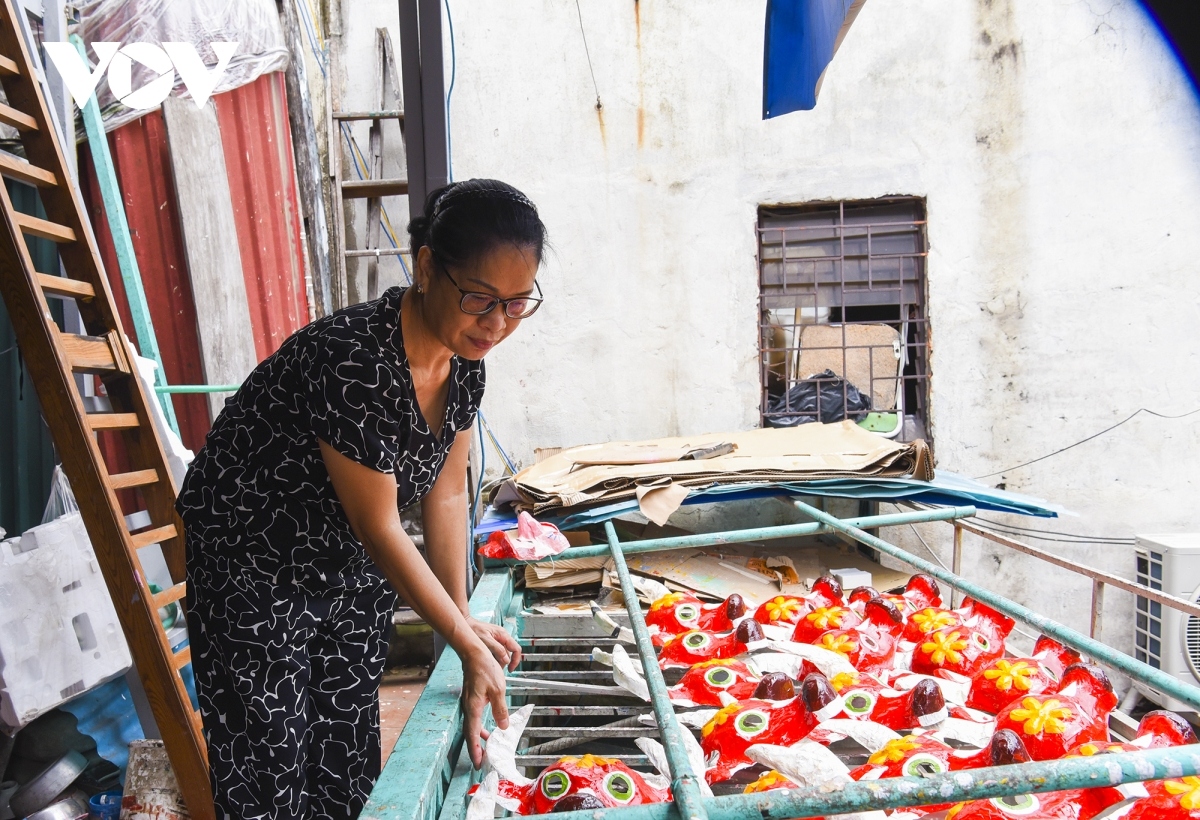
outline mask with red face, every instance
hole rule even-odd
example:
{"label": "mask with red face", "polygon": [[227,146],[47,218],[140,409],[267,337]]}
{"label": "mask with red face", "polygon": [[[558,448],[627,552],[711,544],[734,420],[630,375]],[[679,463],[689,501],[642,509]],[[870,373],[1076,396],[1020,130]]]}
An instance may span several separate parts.
{"label": "mask with red face", "polygon": [[934,675],[941,671],[947,671],[973,679],[986,665],[1003,656],[1005,639],[1014,626],[1013,620],[981,604],[972,603],[970,615],[959,625],[943,627],[928,634],[914,649],[912,661],[912,672]]}
{"label": "mask with red face", "polygon": [[698,706],[719,707],[724,705],[720,695],[724,694],[736,700],[748,698],[754,694],[759,680],[742,661],[726,658],[706,661],[692,665],[676,686],[668,688],[668,694],[672,702],[681,706]]}
{"label": "mask with red face", "polygon": [[883,674],[893,666],[898,637],[903,629],[903,619],[895,604],[877,596],[866,603],[863,610],[863,620],[856,626],[850,628],[832,629],[824,633],[813,644],[843,655],[857,671],[871,674]]}
{"label": "mask with red face", "polygon": [[731,658],[749,651],[752,645],[756,646],[766,642],[761,627],[755,620],[747,618],[740,621],[733,631],[726,633],[716,633],[699,630],[692,630],[669,638],[664,644],[659,656],[659,665],[662,669],[692,666],[703,661]]}
{"label": "mask with red face", "polygon": [[823,607],[845,606],[841,585],[834,576],[823,575],[814,582],[810,593],[803,597],[785,595],[777,596],[763,603],[754,613],[755,620],[765,625],[794,625],[811,610]]}
{"label": "mask with red face", "polygon": [[922,679],[909,691],[892,690],[869,675],[855,672],[837,674],[827,682],[842,700],[842,709],[835,717],[876,722],[896,731],[918,728],[931,728],[943,722],[947,716],[947,708],[941,688],[935,680]]}
{"label": "mask with red face", "polygon": [[674,592],[660,598],[652,604],[645,618],[658,645],[662,644],[668,636],[681,634],[693,630],[712,632],[727,632],[733,630],[735,623],[748,613],[741,595],[735,593],[720,604],[705,604],[694,594],[682,592]]}
{"label": "mask with red face", "polygon": [[1122,795],[1114,789],[1090,789],[1002,797],[957,804],[949,809],[945,816],[945,820],[1032,820],[1089,820],[1123,799]]}
{"label": "mask with red face", "polygon": [[663,802],[670,799],[670,790],[657,788],[647,783],[642,775],[619,760],[585,754],[581,757],[565,757],[546,769],[526,790],[521,806],[521,814],[540,814],[587,809],[603,809]]}
{"label": "mask with red face", "polygon": [[1067,669],[1057,692],[1021,697],[1006,707],[997,715],[997,729],[1007,728],[1018,734],[1034,760],[1048,760],[1060,758],[1071,748],[1090,741],[1103,742],[1108,738],[1108,713],[1116,706],[1117,700],[1106,674],[1097,667],[1085,664],[1076,664]]}
{"label": "mask with red face", "polygon": [[878,592],[875,588],[867,586],[855,588],[846,599],[851,603],[864,603],[874,597],[881,597],[894,603],[903,616],[907,617],[914,613],[923,609],[940,607],[942,602],[937,581],[930,576],[920,573],[912,576],[904,587],[891,590],[885,593]]}

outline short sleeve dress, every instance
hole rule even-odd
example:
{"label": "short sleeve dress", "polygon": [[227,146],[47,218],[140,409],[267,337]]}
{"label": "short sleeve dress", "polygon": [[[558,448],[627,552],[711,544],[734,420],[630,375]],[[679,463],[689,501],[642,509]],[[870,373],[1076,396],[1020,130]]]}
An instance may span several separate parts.
{"label": "short sleeve dress", "polygon": [[483,363],[453,356],[444,418],[436,420],[439,436],[421,415],[399,328],[402,289],[395,287],[376,300],[342,310],[300,329],[258,367],[226,404],[186,476],[176,506],[186,526],[189,635],[219,814],[239,817],[332,816],[364,802],[379,768],[377,688],[386,652],[385,631],[396,597],[351,530],[320,455],[319,439],[360,464],[396,477],[400,509],[419,501],[433,486],[456,436],[472,426],[485,388]]}

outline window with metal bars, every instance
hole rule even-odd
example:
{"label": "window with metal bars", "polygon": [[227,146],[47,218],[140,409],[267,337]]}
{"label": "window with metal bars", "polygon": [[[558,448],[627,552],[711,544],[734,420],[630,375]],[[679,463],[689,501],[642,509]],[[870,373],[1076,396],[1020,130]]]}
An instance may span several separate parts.
{"label": "window with metal bars", "polygon": [[925,264],[927,255],[925,204],[919,197],[891,197],[873,200],[830,202],[760,208],[757,232],[760,279],[760,327],[761,419],[764,426],[790,426],[806,422],[850,419],[881,435],[904,440],[927,438],[929,321],[926,310]]}

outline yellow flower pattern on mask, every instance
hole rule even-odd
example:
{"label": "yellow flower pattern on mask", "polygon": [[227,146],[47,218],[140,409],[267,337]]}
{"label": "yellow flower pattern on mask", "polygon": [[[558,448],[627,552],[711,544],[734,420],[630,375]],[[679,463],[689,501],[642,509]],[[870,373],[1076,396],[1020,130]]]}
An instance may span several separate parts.
{"label": "yellow flower pattern on mask", "polygon": [[840,693],[846,689],[859,683],[860,678],[857,672],[839,672],[829,680],[836,692]]}
{"label": "yellow flower pattern on mask", "polygon": [[778,596],[767,602],[765,606],[768,617],[770,621],[788,620],[794,616],[801,606],[801,602],[796,599],[783,596]]}
{"label": "yellow flower pattern on mask", "polygon": [[659,611],[663,609],[672,608],[686,597],[683,593],[669,593],[653,602],[650,608],[651,612]]}
{"label": "yellow flower pattern on mask", "polygon": [[840,628],[842,624],[846,611],[843,607],[822,607],[818,608],[811,612],[806,616],[806,620],[813,624],[815,628],[823,630],[833,628]]}
{"label": "yellow flower pattern on mask", "polygon": [[565,757],[559,760],[559,764],[571,763],[579,768],[586,769],[592,768],[598,766],[610,765],[619,761],[615,759],[600,757],[589,754],[585,754],[581,757]]}
{"label": "yellow flower pattern on mask", "polygon": [[1008,692],[1014,688],[1023,691],[1029,691],[1031,687],[1030,678],[1036,673],[1037,669],[1024,661],[1011,662],[1002,659],[997,661],[994,668],[986,670],[983,674],[986,679],[994,681],[997,689],[1002,692]]}
{"label": "yellow flower pattern on mask", "polygon": [[1168,780],[1163,782],[1164,788],[1172,795],[1180,796],[1180,807],[1185,810],[1193,810],[1200,809],[1200,777],[1189,776],[1178,780]]}
{"label": "yellow flower pattern on mask", "polygon": [[857,649],[857,644],[846,635],[833,635],[827,634],[822,637],[820,645],[824,648],[847,657]]}
{"label": "yellow flower pattern on mask", "polygon": [[939,665],[948,662],[952,664],[960,663],[963,658],[961,651],[967,648],[968,642],[958,630],[953,630],[948,633],[942,632],[935,633],[930,636],[930,640],[921,645],[921,651],[931,656],[932,663]]}
{"label": "yellow flower pattern on mask", "polygon": [[775,770],[771,770],[760,776],[759,779],[746,786],[743,793],[753,793],[765,791],[777,786],[793,787],[797,785],[788,778]]}
{"label": "yellow flower pattern on mask", "polygon": [[1016,721],[1023,721],[1023,731],[1029,735],[1040,735],[1044,732],[1052,734],[1062,734],[1065,730],[1065,722],[1073,716],[1073,711],[1056,699],[1051,698],[1041,702],[1031,696],[1022,700],[1022,707],[1010,712],[1010,717]]}
{"label": "yellow flower pattern on mask", "polygon": [[911,735],[904,737],[890,740],[880,749],[869,757],[869,763],[873,765],[885,765],[890,762],[898,762],[904,759],[908,753],[918,748],[919,744],[915,736]]}
{"label": "yellow flower pattern on mask", "polygon": [[912,620],[924,635],[946,627],[957,625],[960,620],[952,613],[944,610],[932,609],[927,609],[913,615]]}
{"label": "yellow flower pattern on mask", "polygon": [[703,739],[707,737],[720,725],[724,724],[730,717],[741,709],[741,705],[737,701],[726,706],[717,712],[704,726],[701,731]]}

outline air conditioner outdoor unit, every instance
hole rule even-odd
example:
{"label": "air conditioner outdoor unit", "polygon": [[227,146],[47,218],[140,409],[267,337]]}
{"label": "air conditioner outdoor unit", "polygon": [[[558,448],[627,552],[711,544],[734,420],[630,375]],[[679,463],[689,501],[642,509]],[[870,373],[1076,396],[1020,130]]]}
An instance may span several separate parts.
{"label": "air conditioner outdoor unit", "polygon": [[[1134,630],[1134,658],[1189,684],[1200,687],[1200,618],[1170,608],[1137,595]],[[1136,582],[1154,589],[1160,590],[1195,603],[1200,603],[1200,534],[1137,535],[1136,558]],[[1145,696],[1164,708],[1176,711],[1194,711],[1191,707],[1140,682],[1134,685]]]}

